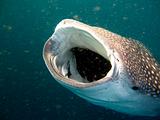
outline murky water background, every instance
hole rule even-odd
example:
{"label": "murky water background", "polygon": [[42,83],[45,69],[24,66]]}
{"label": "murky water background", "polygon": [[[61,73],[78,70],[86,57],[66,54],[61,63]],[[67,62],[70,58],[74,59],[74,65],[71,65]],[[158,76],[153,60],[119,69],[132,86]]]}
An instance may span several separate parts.
{"label": "murky water background", "polygon": [[104,27],[111,31],[140,41],[149,48],[158,61],[160,61],[160,54],[159,50],[160,38],[160,0],[1,0],[0,3],[0,120],[83,120],[154,120],[158,120],[158,118],[139,117],[135,117],[119,113],[93,105],[78,97],[67,90],[54,81],[47,69],[42,58],[42,50],[45,42],[53,32],[56,24],[61,20],[65,18],[71,18],[82,21],[89,24]]}

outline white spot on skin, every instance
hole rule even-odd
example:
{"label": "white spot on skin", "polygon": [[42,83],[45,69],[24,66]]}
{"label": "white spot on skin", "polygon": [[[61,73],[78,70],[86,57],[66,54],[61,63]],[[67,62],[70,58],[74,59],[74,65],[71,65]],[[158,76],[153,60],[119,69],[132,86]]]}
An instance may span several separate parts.
{"label": "white spot on skin", "polygon": [[157,81],[155,79],[155,84],[157,84]]}
{"label": "white spot on skin", "polygon": [[152,75],[153,76],[151,76],[154,81],[155,77]]}
{"label": "white spot on skin", "polygon": [[150,60],[149,56],[148,58],[147,56],[147,60]]}
{"label": "white spot on skin", "polygon": [[148,69],[149,68],[146,64],[146,68]]}
{"label": "white spot on skin", "polygon": [[155,66],[152,65],[152,68],[156,70]]}
{"label": "white spot on skin", "polygon": [[155,84],[153,84],[153,87],[156,89],[157,88]]}
{"label": "white spot on skin", "polygon": [[154,74],[154,71],[152,69],[151,73]]}
{"label": "white spot on skin", "polygon": [[148,74],[146,74],[147,79],[148,78]]}
{"label": "white spot on skin", "polygon": [[155,88],[152,88],[153,91],[155,91]]}
{"label": "white spot on skin", "polygon": [[145,61],[143,57],[142,59],[143,63]]}
{"label": "white spot on skin", "polygon": [[129,74],[130,75],[131,75],[130,71]]}
{"label": "white spot on skin", "polygon": [[151,85],[149,81],[148,85],[150,86]]}

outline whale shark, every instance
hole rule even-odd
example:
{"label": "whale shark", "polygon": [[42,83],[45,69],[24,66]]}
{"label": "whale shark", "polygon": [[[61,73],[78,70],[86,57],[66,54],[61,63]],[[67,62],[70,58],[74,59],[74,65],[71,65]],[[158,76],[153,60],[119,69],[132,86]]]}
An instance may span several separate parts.
{"label": "whale shark", "polygon": [[127,38],[102,28],[88,25],[84,23],[71,19],[64,19],[57,24],[53,33],[46,42],[43,49],[43,57],[46,65],[51,74],[55,80],[63,86],[82,98],[93,104],[117,111],[123,113],[139,116],[160,116],[160,66],[159,64],[147,48],[143,44],[136,40],[129,38]]}

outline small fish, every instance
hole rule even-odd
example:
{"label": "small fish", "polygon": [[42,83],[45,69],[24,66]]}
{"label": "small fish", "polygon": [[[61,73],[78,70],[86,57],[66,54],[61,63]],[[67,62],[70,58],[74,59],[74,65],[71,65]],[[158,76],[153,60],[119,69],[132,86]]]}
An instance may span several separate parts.
{"label": "small fish", "polygon": [[79,96],[96,105],[102,106],[110,109],[124,113],[135,115],[144,116],[160,116],[160,66],[158,63],[148,50],[138,41],[126,38],[109,31],[102,28],[92,26],[70,19],[64,19],[57,25],[53,34],[47,41],[44,46],[43,53],[43,57],[47,67],[54,78],[57,81],[63,86]]}

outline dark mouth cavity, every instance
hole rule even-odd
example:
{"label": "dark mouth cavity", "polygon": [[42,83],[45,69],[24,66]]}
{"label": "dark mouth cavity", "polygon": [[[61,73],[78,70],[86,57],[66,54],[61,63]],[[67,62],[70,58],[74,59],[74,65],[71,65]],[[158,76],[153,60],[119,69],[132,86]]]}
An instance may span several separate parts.
{"label": "dark mouth cavity", "polygon": [[78,47],[72,48],[71,51],[75,57],[76,59],[76,63],[77,67],[76,65],[78,71],[82,78],[86,79],[90,82],[96,81],[106,76],[107,74],[110,70],[112,66],[111,65],[110,61],[106,59],[100,55],[88,49],[81,48]]}

